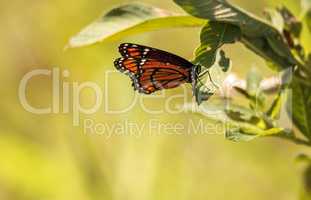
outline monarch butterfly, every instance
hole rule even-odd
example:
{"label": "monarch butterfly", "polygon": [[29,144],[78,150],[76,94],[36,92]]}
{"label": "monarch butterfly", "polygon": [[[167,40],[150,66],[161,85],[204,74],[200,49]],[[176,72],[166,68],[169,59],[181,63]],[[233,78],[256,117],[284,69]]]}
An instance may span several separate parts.
{"label": "monarch butterfly", "polygon": [[[122,57],[115,60],[114,64],[117,70],[128,75],[132,81],[132,85],[139,93],[150,94],[163,89],[168,89],[177,87],[185,83],[190,83],[195,86],[201,72],[201,65],[195,65],[188,61],[178,56],[155,48],[139,45],[138,44],[124,43],[119,46],[119,51]],[[200,77],[203,75],[201,73]]]}

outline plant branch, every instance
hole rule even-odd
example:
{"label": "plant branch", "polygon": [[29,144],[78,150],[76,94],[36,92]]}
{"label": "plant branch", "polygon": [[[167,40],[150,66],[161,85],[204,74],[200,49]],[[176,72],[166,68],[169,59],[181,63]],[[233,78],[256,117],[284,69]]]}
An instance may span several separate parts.
{"label": "plant branch", "polygon": [[281,135],[277,136],[277,137],[285,139],[290,141],[293,142],[298,145],[302,145],[306,146],[311,147],[311,143],[309,141],[299,138],[291,136],[285,135]]}

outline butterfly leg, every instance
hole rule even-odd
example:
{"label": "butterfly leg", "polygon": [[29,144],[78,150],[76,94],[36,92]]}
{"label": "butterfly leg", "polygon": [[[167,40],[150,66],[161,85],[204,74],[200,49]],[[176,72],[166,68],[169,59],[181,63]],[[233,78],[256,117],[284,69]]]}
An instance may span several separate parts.
{"label": "butterfly leg", "polygon": [[209,69],[205,69],[207,70],[203,72],[199,75],[198,79],[199,81],[202,85],[206,85],[204,84],[203,84],[200,78],[201,78],[207,74],[211,83],[218,89],[220,89],[220,86],[216,83],[214,82],[209,71]]}

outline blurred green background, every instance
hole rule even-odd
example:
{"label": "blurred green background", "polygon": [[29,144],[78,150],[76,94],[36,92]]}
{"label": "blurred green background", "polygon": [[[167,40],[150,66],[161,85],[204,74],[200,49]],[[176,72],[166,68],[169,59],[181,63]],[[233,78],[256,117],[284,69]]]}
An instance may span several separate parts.
{"label": "blurred green background", "polygon": [[[276,199],[288,200],[296,199],[301,188],[301,169],[292,161],[299,152],[308,153],[308,149],[274,138],[259,139],[248,143],[235,143],[225,140],[221,132],[212,132],[197,134],[162,134],[146,132],[142,136],[120,135],[116,134],[108,138],[103,135],[85,133],[82,126],[76,128],[72,124],[72,114],[63,114],[35,115],[24,110],[18,99],[18,90],[19,82],[26,73],[34,69],[50,69],[57,67],[70,70],[70,77],[65,79],[70,83],[92,81],[104,88],[108,82],[109,94],[108,98],[113,106],[127,104],[134,94],[127,76],[117,74],[105,81],[105,71],[114,69],[113,61],[118,55],[117,48],[120,42],[134,42],[168,50],[191,60],[193,50],[198,44],[199,28],[186,28],[164,30],[132,36],[119,41],[108,42],[86,48],[63,50],[70,37],[110,8],[121,3],[127,3],[132,1],[80,0],[30,0],[26,1],[12,0],[0,2],[0,59],[1,63],[0,74],[1,81],[0,126],[0,199],[48,199],[71,199],[84,200],[99,199],[116,200],[133,199],[137,200],[154,199]],[[139,125],[154,118],[164,123],[187,123],[189,119],[198,122],[202,117],[188,113],[173,115],[152,115],[145,112],[138,105],[124,114],[107,114],[103,108],[94,115],[81,115],[81,121],[88,118],[100,122],[112,124],[126,119]],[[262,67],[265,62],[240,45],[231,45],[228,52],[233,61],[233,70],[243,78],[250,66]],[[46,77],[36,77],[28,84],[27,97],[32,104],[42,108],[51,105],[51,80]],[[261,16],[265,6],[287,5],[295,13],[299,13],[299,0],[236,0],[232,2]],[[145,0],[144,2],[178,12],[183,12],[171,1]],[[95,98],[89,90],[81,93],[82,105],[90,106]],[[149,99],[146,104],[161,107],[165,99]],[[167,97],[181,93],[182,89],[178,88],[167,92]],[[262,74],[271,73],[265,67]],[[188,94],[191,99],[191,87]]]}

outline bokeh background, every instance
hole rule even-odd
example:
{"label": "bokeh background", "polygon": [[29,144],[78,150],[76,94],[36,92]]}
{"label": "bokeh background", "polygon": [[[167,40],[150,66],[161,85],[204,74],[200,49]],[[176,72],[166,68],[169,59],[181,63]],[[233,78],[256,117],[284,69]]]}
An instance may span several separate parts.
{"label": "bokeh background", "polygon": [[[301,169],[295,164],[294,159],[299,152],[311,153],[307,148],[295,145],[279,139],[271,138],[260,139],[247,143],[235,143],[225,140],[221,132],[209,131],[208,133],[188,134],[160,134],[146,131],[143,135],[137,137],[126,134],[115,134],[108,138],[103,134],[95,134],[85,133],[82,126],[76,127],[72,126],[72,113],[37,115],[25,111],[18,100],[18,88],[21,78],[28,72],[34,69],[51,69],[55,67],[69,70],[71,76],[65,79],[68,83],[91,81],[101,86],[109,88],[108,97],[111,106],[126,105],[134,94],[128,78],[121,74],[115,74],[109,81],[105,80],[105,71],[114,69],[113,60],[118,57],[117,46],[122,42],[135,42],[168,50],[191,60],[194,48],[198,45],[199,28],[185,28],[164,30],[132,36],[121,40],[108,42],[84,48],[63,50],[70,37],[113,6],[131,1],[109,0],[30,0],[26,1],[16,0],[2,1],[0,3],[0,63],[1,96],[0,107],[0,199],[62,200],[60,199],[92,200],[105,199],[109,200],[184,199],[277,199],[288,200],[297,198],[302,186]],[[93,115],[82,115],[80,120],[91,119],[97,122],[113,124],[127,120],[141,125],[152,118],[164,123],[180,123],[187,124],[190,119],[197,122],[203,118],[192,113],[151,115],[147,113],[137,104],[133,109],[123,114],[108,114],[103,108]],[[271,73],[265,66],[264,61],[240,45],[231,45],[228,52],[233,61],[233,69],[242,79],[251,66],[258,67],[263,74]],[[50,106],[52,97],[51,79],[42,76],[32,79],[27,90],[27,97],[32,104],[41,107]],[[238,5],[261,16],[265,6],[287,5],[294,13],[299,13],[299,0],[234,0]],[[172,1],[144,0],[143,2],[178,12],[183,12]],[[86,90],[81,95],[83,105],[88,106],[92,105],[94,97],[91,91]],[[161,108],[165,99],[149,99],[146,104]],[[181,87],[167,92],[167,98],[182,92]],[[214,125],[210,121],[203,119],[204,123]],[[191,87],[187,96],[191,97]]]}

